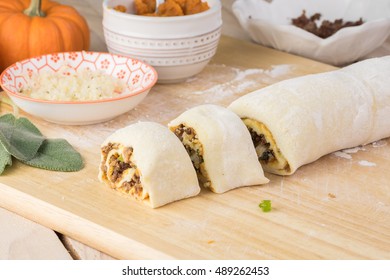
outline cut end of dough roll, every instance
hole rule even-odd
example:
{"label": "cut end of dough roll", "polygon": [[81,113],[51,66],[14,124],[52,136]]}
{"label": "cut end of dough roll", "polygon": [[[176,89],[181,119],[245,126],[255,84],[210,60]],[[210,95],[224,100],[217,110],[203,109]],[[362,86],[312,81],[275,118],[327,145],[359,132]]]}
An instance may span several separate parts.
{"label": "cut end of dough roll", "polygon": [[101,147],[101,154],[102,158],[99,175],[100,180],[105,183],[110,187],[122,193],[133,197],[139,200],[149,200],[149,193],[143,187],[141,183],[141,172],[133,161],[132,155],[133,153],[133,147],[124,146],[120,143],[113,143],[109,142],[108,144]]}
{"label": "cut end of dough roll", "polygon": [[248,131],[246,127],[239,117],[231,111],[221,106],[209,104],[205,104],[189,109],[170,122],[168,126],[176,135],[180,139],[190,157],[198,175],[199,180],[204,187],[208,188],[216,193],[222,193],[235,188],[247,186],[264,184],[270,181],[265,177],[261,166],[257,159],[256,152],[253,145]]}
{"label": "cut end of dough roll", "polygon": [[199,140],[197,133],[195,129],[182,123],[177,126],[170,127],[171,131],[175,133],[175,134],[183,144],[189,156],[198,175],[198,178],[203,187],[209,188],[216,193],[217,191],[211,183],[209,176],[206,169],[203,156],[204,156],[204,151],[202,143]]}
{"label": "cut end of dough roll", "polygon": [[247,127],[251,135],[252,140],[255,147],[256,152],[258,159],[262,166],[265,171],[280,175],[286,175],[291,174],[291,169],[289,164],[279,149],[272,135],[272,134],[264,124],[255,120],[247,118],[244,118],[243,121]]}
{"label": "cut end of dough roll", "polygon": [[120,129],[107,138],[101,146],[101,160],[98,178],[112,189],[128,197],[144,202],[153,208],[156,208],[175,201],[197,195],[200,191],[197,176],[190,159],[182,144],[172,132],[166,127],[157,123],[147,122],[140,122],[121,129]]}

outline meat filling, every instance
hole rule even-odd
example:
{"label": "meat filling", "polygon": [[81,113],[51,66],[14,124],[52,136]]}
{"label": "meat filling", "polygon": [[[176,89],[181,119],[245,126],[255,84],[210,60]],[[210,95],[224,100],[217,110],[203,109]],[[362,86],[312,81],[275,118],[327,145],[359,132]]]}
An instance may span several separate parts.
{"label": "meat filling", "polygon": [[251,119],[243,119],[243,120],[249,131],[256,150],[259,161],[262,165],[265,170],[273,173],[280,174],[284,174],[290,172],[290,167],[288,163],[277,146],[273,138],[271,133],[264,124]]}
{"label": "meat filling", "polygon": [[270,149],[270,143],[268,143],[264,135],[265,134],[257,134],[252,128],[248,127],[250,134],[258,155],[258,159],[266,164],[275,160],[276,160],[274,153],[272,149]]}
{"label": "meat filling", "polygon": [[198,178],[202,185],[205,187],[211,188],[211,182],[206,171],[203,156],[203,146],[199,140],[195,130],[194,129],[183,124],[180,125],[171,129],[180,140],[183,144],[186,150],[190,157],[198,176]]}
{"label": "meat filling", "polygon": [[103,179],[110,187],[128,195],[131,195],[139,199],[145,199],[149,196],[144,191],[142,186],[140,172],[137,168],[136,164],[132,161],[133,147],[123,147],[122,145],[115,143],[109,143],[100,149],[103,157],[102,163],[100,167],[103,175]]}

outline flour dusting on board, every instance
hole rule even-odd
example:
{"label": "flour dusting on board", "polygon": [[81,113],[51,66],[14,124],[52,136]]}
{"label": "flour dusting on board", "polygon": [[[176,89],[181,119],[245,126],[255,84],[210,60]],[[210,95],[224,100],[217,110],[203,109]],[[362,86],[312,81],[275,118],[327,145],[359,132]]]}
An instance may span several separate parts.
{"label": "flour dusting on board", "polygon": [[[207,95],[209,96],[214,95],[217,100],[236,93],[247,92],[281,80],[284,76],[289,74],[292,69],[292,65],[275,65],[268,69],[261,69],[257,68],[251,69],[241,69],[230,67],[223,65],[210,65],[209,68],[223,68],[232,72],[231,79],[215,85],[215,84],[208,88],[191,92],[195,95]],[[196,79],[187,80],[187,82],[195,82],[202,77],[199,75]],[[212,71],[215,73],[223,73],[223,71]]]}
{"label": "flour dusting on board", "polygon": [[372,146],[375,148],[382,147],[387,145],[387,142],[384,140],[378,140],[380,141],[376,141],[372,143]]}
{"label": "flour dusting on board", "polygon": [[359,151],[365,151],[365,148],[358,146],[360,147],[356,147],[342,150],[342,152],[349,154],[353,153],[357,153]]}
{"label": "flour dusting on board", "polygon": [[359,161],[359,165],[363,166],[372,167],[377,165],[375,163],[364,160],[360,160],[362,161]]}
{"label": "flour dusting on board", "polygon": [[[359,151],[363,151],[367,150],[363,147],[359,146],[359,147],[350,148],[335,152],[332,154],[334,155],[341,158],[349,160],[352,160],[352,158],[351,154],[357,153]],[[366,160],[362,160],[358,161],[358,163],[359,165],[368,167],[372,167],[376,166],[376,163],[370,162]],[[372,143],[372,146],[375,147],[379,147],[387,145],[387,142],[382,140]]]}
{"label": "flour dusting on board", "polygon": [[334,152],[333,155],[334,155],[341,158],[351,160],[352,158],[351,154],[357,153],[359,151],[364,151],[365,149],[365,148],[358,146],[360,147],[357,147],[346,149],[339,151]]}
{"label": "flour dusting on board", "polygon": [[352,159],[352,156],[351,155],[341,151],[336,151],[338,152],[334,152],[333,154],[338,157],[350,160]]}

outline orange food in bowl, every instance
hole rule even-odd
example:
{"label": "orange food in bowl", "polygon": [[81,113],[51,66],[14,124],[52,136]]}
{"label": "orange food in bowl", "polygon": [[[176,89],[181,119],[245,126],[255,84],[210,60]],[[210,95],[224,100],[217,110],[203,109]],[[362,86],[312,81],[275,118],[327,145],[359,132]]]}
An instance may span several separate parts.
{"label": "orange food in bowl", "polygon": [[136,13],[136,14],[141,15],[151,15],[155,12],[156,0],[135,0],[134,2]]}
{"label": "orange food in bowl", "polygon": [[[137,15],[150,16],[160,16],[164,17],[169,16],[179,16],[195,14],[200,13],[209,9],[210,8],[207,2],[202,2],[202,0],[165,0],[165,2],[159,5],[157,12],[155,10],[156,0],[135,0],[134,2],[135,10]],[[115,10],[122,12],[126,12],[123,6],[119,5],[114,7]]]}
{"label": "orange food in bowl", "polygon": [[209,9],[208,3],[207,2],[203,2],[200,0],[186,0],[185,13],[187,15],[199,13],[205,11]]}
{"label": "orange food in bowl", "polygon": [[113,9],[117,11],[125,13],[126,11],[126,7],[122,5],[118,5],[113,8]]}
{"label": "orange food in bowl", "polygon": [[[156,12],[157,16],[180,16],[184,15],[184,12],[179,3],[175,2],[178,0],[166,0],[165,2],[159,5],[157,13]],[[141,1],[143,0],[138,0]]]}

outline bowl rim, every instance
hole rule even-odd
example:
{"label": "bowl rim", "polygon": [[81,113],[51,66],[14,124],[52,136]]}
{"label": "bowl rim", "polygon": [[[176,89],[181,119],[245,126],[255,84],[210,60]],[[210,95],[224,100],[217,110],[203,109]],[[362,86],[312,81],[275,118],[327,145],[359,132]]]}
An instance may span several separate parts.
{"label": "bowl rim", "polygon": [[151,21],[154,19],[158,22],[167,22],[180,21],[180,22],[189,20],[190,21],[197,18],[205,17],[217,11],[221,10],[222,7],[221,0],[213,0],[214,3],[215,1],[215,5],[211,6],[208,10],[198,13],[189,15],[179,16],[174,16],[164,17],[158,16],[154,17],[127,13],[118,12],[113,9],[108,7],[107,2],[110,0],[104,0],[102,3],[103,9],[104,11],[109,13],[117,17],[125,18],[138,19],[143,22],[147,21]]}
{"label": "bowl rim", "polygon": [[[22,99],[36,103],[61,104],[89,104],[104,103],[116,101],[139,95],[145,93],[149,92],[152,87],[157,83],[158,77],[157,71],[154,67],[147,63],[139,59],[131,57],[127,55],[109,53],[109,52],[90,51],[86,51],[82,51],[62,52],[57,52],[35,56],[22,60],[16,62],[6,68],[0,75],[0,86],[5,92],[13,97],[17,98]],[[4,75],[10,71],[8,70],[16,66],[16,64],[28,62],[28,61],[42,57],[58,54],[68,54],[71,53],[85,53],[102,54],[111,56],[116,57],[125,57],[132,60],[140,63],[149,68],[154,74],[154,78],[147,87],[142,88],[131,92],[122,96],[120,96],[109,98],[90,100],[69,101],[67,100],[49,100],[33,98],[28,96],[25,96],[15,92],[8,87],[6,83],[3,83]]]}

